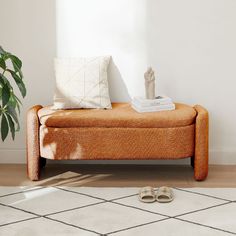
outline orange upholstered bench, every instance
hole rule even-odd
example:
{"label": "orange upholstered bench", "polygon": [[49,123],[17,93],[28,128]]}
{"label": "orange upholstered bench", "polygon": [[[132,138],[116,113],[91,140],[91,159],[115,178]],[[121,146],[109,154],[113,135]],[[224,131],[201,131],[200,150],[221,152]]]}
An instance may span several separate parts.
{"label": "orange upholstered bench", "polygon": [[176,104],[176,110],[150,113],[138,113],[131,108],[130,104],[124,103],[112,103],[113,110],[90,109],[70,110],[52,110],[50,106],[44,107],[38,105],[33,107],[28,111],[27,118],[27,155],[28,175],[31,180],[39,180],[41,163],[44,159],[59,160],[138,160],[171,159],[191,158],[194,169],[194,175],[196,180],[202,180],[206,178],[208,171],[208,112],[202,107],[198,105],[193,107],[182,104]]}

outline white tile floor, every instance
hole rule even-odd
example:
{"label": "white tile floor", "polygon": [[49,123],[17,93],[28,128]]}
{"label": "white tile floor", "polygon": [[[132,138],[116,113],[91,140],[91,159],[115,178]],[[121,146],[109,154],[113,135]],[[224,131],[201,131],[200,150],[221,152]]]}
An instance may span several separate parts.
{"label": "white tile floor", "polygon": [[13,224],[3,227],[0,228],[0,236],[16,235],[19,236],[51,236],[83,236],[96,236],[97,234],[86,231],[85,230],[73,227],[54,221],[43,218],[35,218],[37,219],[32,219],[27,221],[23,221],[20,223]]}
{"label": "white tile floor", "polygon": [[47,187],[49,188],[44,188],[38,189],[34,191],[25,191],[21,193],[3,197],[0,198],[0,203],[6,205],[11,206],[31,212],[36,214],[43,215],[75,208],[96,203],[103,201],[86,196],[77,194],[72,192],[65,191],[51,187]]}
{"label": "white tile floor", "polygon": [[206,236],[236,235],[236,189],[193,188],[185,189],[173,189],[175,197],[173,202],[166,204],[157,203],[147,204],[139,202],[137,196],[138,188],[100,188],[78,187],[60,187],[36,188],[0,187],[0,236],[28,236],[35,235],[39,236],[44,235],[50,236],[59,235],[72,235],[89,236],[95,235],[134,236],[153,235],[170,236],[189,235]]}
{"label": "white tile floor", "polygon": [[160,204],[158,203],[154,204],[150,204],[140,203],[137,197],[137,196],[128,197],[126,198],[115,201],[116,202],[130,206],[141,208],[148,211],[157,213],[162,214],[168,216],[175,216],[198,210],[217,205],[224,203],[226,202],[223,200],[212,198],[211,197],[194,194],[180,190],[175,189],[174,192],[175,197],[175,201],[173,201],[167,204]]}

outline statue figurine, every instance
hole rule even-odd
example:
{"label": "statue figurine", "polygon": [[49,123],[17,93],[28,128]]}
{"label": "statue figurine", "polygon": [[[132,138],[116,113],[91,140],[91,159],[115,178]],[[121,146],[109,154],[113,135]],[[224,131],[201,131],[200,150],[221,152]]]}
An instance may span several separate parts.
{"label": "statue figurine", "polygon": [[150,66],[144,74],[145,82],[146,95],[146,99],[155,99],[155,77],[154,72]]}

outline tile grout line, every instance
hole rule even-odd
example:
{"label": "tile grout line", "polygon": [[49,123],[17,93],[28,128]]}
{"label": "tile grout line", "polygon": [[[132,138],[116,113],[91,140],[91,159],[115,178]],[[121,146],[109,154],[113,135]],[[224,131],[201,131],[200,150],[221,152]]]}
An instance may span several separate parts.
{"label": "tile grout line", "polygon": [[[60,212],[59,213],[65,212],[82,208],[89,207],[94,205],[98,205],[104,203],[112,203],[118,205],[125,206],[123,207],[128,207],[139,210],[144,211],[148,213],[151,213],[157,215],[166,217],[166,218],[152,222],[148,223],[145,224],[149,224],[160,221],[170,219],[171,217],[153,212],[141,209],[142,208],[132,207],[134,206],[129,206],[114,202],[112,201],[119,200],[125,198],[135,196],[139,194],[135,194],[124,196],[125,197],[116,198],[109,200],[103,199],[105,198],[100,198],[92,196],[91,195],[78,192],[71,190],[66,189],[58,187],[54,187],[54,188],[65,191],[70,192],[77,194],[82,195],[93,198],[101,200],[104,200],[101,202],[84,206],[68,210],[67,210]],[[59,214],[57,213],[52,213],[54,214],[49,214],[45,215],[46,218],[54,220],[53,218],[50,218],[46,216],[54,215]],[[124,229],[119,230],[116,232],[125,231],[123,230],[127,230],[130,228],[126,228]],[[143,225],[142,223],[141,225],[133,226],[135,227],[139,227]],[[105,235],[112,234],[110,233],[106,233]],[[64,221],[60,222],[63,223],[63,222]],[[99,234],[102,235],[104,234]],[[77,227],[76,225],[75,227]],[[112,233],[114,233],[113,231]],[[73,224],[72,225],[73,227]]]}
{"label": "tile grout line", "polygon": [[[186,222],[192,224],[198,225],[203,227],[210,228],[215,230],[224,232],[229,233],[235,235],[236,235],[236,233],[222,229],[215,227],[214,227],[207,225],[201,224],[196,222],[183,219],[177,217],[182,215],[178,215],[176,216],[166,216],[166,218],[159,220],[143,224],[138,225],[133,227],[131,227],[124,229],[119,230],[107,233],[106,235],[113,234],[117,232],[120,232],[132,229],[132,228],[136,228],[151,224],[156,223],[167,220],[173,219]],[[196,211],[197,212],[202,210],[206,210],[210,208],[217,207],[223,205],[230,204],[230,202],[228,203],[226,203],[215,206],[210,207]],[[157,214],[159,213],[149,212],[152,213]],[[136,208],[140,210],[142,209],[138,208]],[[190,213],[185,213],[188,214]],[[186,214],[181,214],[184,215]],[[144,211],[146,211],[145,209]]]}
{"label": "tile grout line", "polygon": [[54,186],[53,188],[67,192],[68,192],[81,195],[93,198],[97,200],[101,200],[106,201],[106,199],[92,196],[91,195],[78,192],[71,190],[66,189],[58,187],[56,187]]}
{"label": "tile grout line", "polygon": [[100,200],[107,201],[114,201],[119,200],[121,199],[130,197],[135,196],[137,195],[138,197],[138,193],[124,196],[122,197],[117,198],[113,198],[109,200],[106,200],[108,199],[98,197],[92,196],[88,194],[83,193],[75,191],[62,188],[58,187],[53,186],[55,187],[54,188],[65,191],[74,193],[86,196]]}
{"label": "tile grout line", "polygon": [[[159,220],[143,224],[128,228],[121,230],[119,230],[112,232],[107,233],[107,235],[127,230],[134,228],[140,227],[161,221],[172,219],[180,220],[181,221],[185,221],[189,223],[195,224],[196,225],[200,225],[200,226],[209,228],[229,233],[234,234],[236,235],[236,233],[215,227],[210,226],[202,224],[197,223],[197,222],[185,220],[180,218],[176,218],[183,215],[187,215],[188,214],[193,213],[204,210],[211,209],[211,208],[220,206],[229,204],[232,202],[227,202],[229,203],[225,203],[218,205],[202,209],[187,213],[175,216],[169,216],[161,215],[163,216],[167,217],[166,218]],[[145,210],[144,211],[155,214],[160,215],[159,213],[149,211]],[[134,208],[141,210],[143,209],[141,209],[136,207],[130,206],[131,207]],[[119,205],[123,205],[123,204],[118,203]],[[127,206],[126,205],[125,205],[123,206]]]}
{"label": "tile grout line", "polygon": [[48,220],[55,221],[53,222],[58,222],[63,224],[69,226],[79,229],[90,232],[94,233],[98,235],[101,235],[101,233],[91,230],[78,226],[64,222],[60,220],[47,217],[48,216],[42,216],[42,218],[44,218]]}
{"label": "tile grout line", "polygon": [[119,232],[127,231],[131,229],[140,227],[145,226],[147,225],[156,223],[160,222],[171,219],[169,218],[166,218],[162,219],[150,222],[144,223],[139,225],[133,226],[119,230],[113,231],[105,234],[108,235],[109,235]]}
{"label": "tile grout line", "polygon": [[216,207],[233,203],[234,202],[229,202],[223,203],[216,205],[204,208],[203,208],[193,211],[188,212],[181,214],[173,216],[170,216],[157,212],[150,211],[145,209],[129,205],[128,205],[121,203],[116,202],[112,202],[112,203],[120,205],[127,207],[128,207],[144,211],[150,213],[160,215],[166,217],[173,218],[178,217],[189,214],[202,211],[210,209]]}
{"label": "tile grout line", "polygon": [[138,194],[131,194],[133,195],[129,195],[122,197],[116,198],[108,200],[108,201],[112,201],[110,202],[115,201],[127,198],[135,196],[138,196]]}
{"label": "tile grout line", "polygon": [[[107,199],[92,196],[88,194],[83,193],[74,191],[73,190],[69,190],[59,186],[60,187],[54,186],[32,186],[33,188],[24,190],[21,191],[0,196],[0,198],[5,197],[12,195],[33,191],[35,191],[46,188],[55,188],[61,190],[66,191],[83,195],[87,196],[101,200],[105,200]],[[222,198],[211,195],[201,193],[188,190],[181,188],[175,187],[171,187],[174,189],[190,193],[200,195],[217,199],[221,200],[234,202],[235,200],[232,201],[232,200]],[[111,199],[112,201],[130,197],[137,195],[139,194],[137,193],[135,194],[127,195],[122,197]],[[158,188],[154,188],[155,192]],[[35,188],[33,187],[37,187],[38,188]]]}
{"label": "tile grout line", "polygon": [[47,217],[50,216],[63,213],[70,211],[74,211],[75,210],[84,208],[97,205],[102,204],[107,202],[105,201],[101,201],[103,202],[99,202],[86,205],[72,208],[70,209],[62,210],[57,212],[45,214],[41,216],[43,216]]}
{"label": "tile grout line", "polygon": [[[112,200],[105,200],[107,199],[91,196],[91,195],[78,192],[71,190],[66,189],[58,187],[53,186],[49,188],[53,188],[60,190],[72,193],[89,197],[99,200],[101,200],[101,202],[86,205],[65,210],[57,212],[45,214],[46,215],[39,215],[33,212],[28,211],[28,212],[22,209],[14,207],[10,205],[0,203],[1,204],[7,207],[9,207],[13,208],[17,210],[24,211],[24,212],[36,215],[40,217],[45,216],[53,215],[61,213],[78,209],[87,207],[104,203],[112,203],[125,206],[126,207],[130,207],[134,208],[151,213],[161,215],[159,214],[154,212],[148,211],[144,209],[131,206],[127,206],[127,205],[114,202],[112,201],[116,201],[121,199],[130,197],[138,195],[138,194],[127,195],[123,197],[111,199]],[[35,189],[31,189],[19,192],[14,193],[7,195],[2,196],[3,197],[11,195],[13,195],[30,191],[34,191],[39,190],[43,188],[47,188],[49,187],[40,187],[42,188]],[[165,215],[164,215],[162,216],[169,217]],[[1,195],[0,197],[1,198]]]}
{"label": "tile grout line", "polygon": [[[104,199],[102,200],[104,201],[96,203],[87,205],[81,207],[77,207],[71,210],[78,209],[88,207],[95,205],[97,205],[105,203],[112,203],[118,205],[119,205],[130,208],[136,209],[150,213],[163,216],[165,217],[169,217],[171,218],[170,216],[155,212],[154,212],[140,208],[133,206],[128,205],[116,202],[115,203],[116,199],[112,200],[108,200]],[[46,215],[51,215],[58,214],[58,212],[54,213],[48,214]],[[72,209],[67,209],[69,210],[65,210],[65,211],[69,211]],[[82,193],[76,193],[80,195]],[[89,196],[91,195],[87,195],[85,196]],[[131,196],[133,196],[132,194]],[[128,195],[127,197],[129,197]]]}
{"label": "tile grout line", "polygon": [[236,233],[234,232],[229,231],[215,227],[207,225],[202,224],[200,223],[187,220],[179,218],[175,218],[173,217],[174,219],[182,221],[193,224],[208,228],[209,228],[219,231],[225,232],[231,234],[236,235]]}
{"label": "tile grout line", "polygon": [[194,213],[207,210],[213,208],[222,206],[227,205],[233,203],[231,202],[225,202],[227,203],[222,203],[217,205],[211,206],[197,210],[192,211],[177,215],[173,216],[174,217],[179,217]]}
{"label": "tile grout line", "polygon": [[[213,206],[206,208],[201,209],[194,211],[185,213],[180,215],[174,216],[170,216],[155,212],[150,211],[140,208],[124,204],[115,202],[117,199],[108,200],[101,198],[95,197],[88,194],[81,193],[58,187],[51,187],[53,188],[64,191],[69,192],[76,194],[85,196],[100,200],[102,200],[102,202],[100,202],[83,206],[65,210],[53,213],[46,214],[45,216],[47,216],[59,214],[65,212],[72,211],[77,209],[84,208],[105,203],[111,203],[135,209],[158,215],[159,215],[170,218],[178,217],[184,215],[190,214],[192,213],[201,211],[206,210],[210,208],[219,206],[224,205],[227,203]],[[119,198],[120,199],[131,197],[136,195],[138,194],[133,194],[131,195],[130,195]],[[181,189],[175,188],[175,189],[179,190],[183,190]],[[232,202],[230,200],[227,204]],[[191,191],[190,193],[192,193]],[[20,208],[19,210],[21,210]],[[42,216],[44,216],[43,214]],[[193,193],[194,195],[194,192]]]}
{"label": "tile grout line", "polygon": [[[96,203],[70,209],[53,213],[51,213],[44,215],[40,215],[33,212],[27,211],[26,210],[15,207],[1,203],[0,204],[0,205],[18,210],[23,212],[35,215],[36,217],[31,218],[19,221],[12,222],[7,224],[8,225],[19,223],[23,221],[25,221],[38,218],[44,218],[50,220],[59,222],[66,225],[71,226],[76,228],[81,229],[101,235],[101,234],[95,231],[89,230],[78,226],[61,221],[49,217],[47,216],[59,214],[64,212],[71,211],[78,209],[100,204],[112,201],[108,200],[91,196],[91,195],[80,193],[73,191],[68,190],[55,187],[51,187],[56,189],[65,191],[80,195],[82,195],[93,198],[98,199],[103,201]],[[32,189],[28,190],[15,193],[10,194],[7,196],[11,195],[13,195],[29,191],[40,190],[38,189]],[[3,226],[5,225],[0,225],[0,227]],[[45,187],[40,188],[41,189]],[[126,197],[128,197],[127,195]]]}
{"label": "tile grout line", "polygon": [[[27,221],[33,219],[40,218],[44,218],[48,220],[56,221],[62,223],[62,224],[72,226],[76,228],[83,229],[82,227],[74,226],[76,225],[69,224],[65,222],[61,221],[51,218],[47,217],[47,215],[40,215],[33,212],[28,211],[14,207],[10,205],[7,205],[0,203],[0,205],[11,208],[17,210],[30,214],[34,215],[36,216],[28,219],[17,221],[12,222],[2,225],[0,225],[0,227],[7,225],[10,225],[22,222],[23,221]],[[95,233],[99,235],[100,235],[100,233],[93,231],[85,229],[84,230]],[[52,214],[56,214],[58,213],[54,213]]]}
{"label": "tile grout line", "polygon": [[[109,200],[105,200],[107,199],[91,196],[91,195],[78,192],[62,188],[53,186],[52,188],[72,193],[89,197],[99,200],[101,200],[101,202],[96,203],[78,207],[57,212],[45,214],[46,215],[40,215],[33,212],[28,211],[18,208],[14,207],[10,205],[0,203],[2,205],[8,207],[28,213],[33,214],[39,217],[54,215],[69,211],[72,211],[78,209],[100,204],[105,203],[111,203],[121,205],[125,207],[128,207],[140,210],[159,215],[161,215],[155,212],[148,211],[144,209],[131,206],[114,202],[113,201],[119,200],[121,199],[130,197],[138,195],[139,194],[135,194],[124,196],[125,197],[116,198]],[[19,192],[10,194],[8,195],[13,195],[25,192],[37,190],[44,188],[48,188],[46,187],[42,187],[38,189],[31,189],[24,191]],[[169,217],[170,216],[164,215],[161,216]]]}
{"label": "tile grout line", "polygon": [[[34,215],[38,217],[49,216],[49,215],[53,215],[65,212],[70,211],[77,209],[78,209],[91,206],[103,203],[107,202],[106,201],[106,200],[101,198],[101,199],[98,200],[102,200],[101,202],[90,204],[82,206],[77,207],[70,209],[65,210],[51,213],[45,214],[38,214],[31,211],[29,211],[19,208],[12,206],[13,205],[4,204],[0,202],[0,205],[7,207],[24,212],[30,214]],[[49,188],[47,187],[43,187],[41,188],[26,190],[27,192],[30,191],[39,190],[45,188]],[[10,194],[8,195],[13,195],[25,192],[26,191],[21,191],[23,192],[19,192]],[[52,188],[58,189],[61,190],[65,190],[63,189],[58,188],[54,187],[49,187]],[[77,192],[73,192],[71,193],[75,193]],[[67,191],[70,192],[72,191]],[[79,194],[82,195],[84,194]],[[87,196],[89,196],[88,194]]]}
{"label": "tile grout line", "polygon": [[97,199],[102,200],[102,202],[95,203],[83,206],[77,207],[70,209],[65,210],[53,213],[46,214],[45,216],[47,216],[59,214],[64,212],[71,211],[78,209],[84,208],[96,205],[107,203],[112,203],[117,205],[121,205],[122,206],[131,208],[143,211],[154,214],[159,215],[166,217],[170,217],[169,216],[154,212],[150,211],[140,208],[123,204],[122,203],[114,202],[114,201],[129,197],[131,197],[136,195],[138,194],[134,194],[126,196],[120,198],[116,198],[114,199],[108,200],[101,198],[94,197],[88,194],[81,193],[65,189],[60,189],[62,188],[53,187],[64,191],[65,191],[74,193],[79,195],[83,195],[89,197]]}
{"label": "tile grout line", "polygon": [[[169,216],[161,214],[162,213],[153,212],[143,209],[132,206],[130,206],[123,204],[114,202],[114,203],[124,206],[133,208],[147,212],[155,214],[160,215],[167,217],[167,218],[164,219],[166,220],[170,219],[183,220],[180,218],[176,218],[180,216],[189,214],[197,212],[202,211],[216,207],[218,207],[224,205],[230,204],[233,202],[228,202],[221,204],[205,208],[190,212],[179,215],[173,216]],[[226,232],[231,233],[233,232],[222,230],[224,229],[216,228],[206,225],[200,225],[202,226],[214,229],[223,231]],[[193,224],[197,224],[197,225],[199,224],[191,221],[185,221]],[[235,234],[236,234],[236,233],[232,233]]]}
{"label": "tile grout line", "polygon": [[165,217],[170,218],[172,218],[172,216],[169,216],[164,214],[151,211],[147,210],[137,207],[124,204],[116,202],[111,202],[111,203],[122,206],[135,209],[147,212],[148,213],[149,213]]}
{"label": "tile grout line", "polygon": [[198,195],[202,195],[203,196],[212,198],[220,200],[232,202],[232,200],[222,198],[211,195],[201,193],[197,192],[195,192],[188,190],[183,189],[175,187],[172,187],[177,190],[186,192]]}
{"label": "tile grout line", "polygon": [[19,223],[31,220],[41,218],[37,216],[34,217],[30,218],[16,221],[7,223],[0,225],[0,227],[2,227],[10,225]]}
{"label": "tile grout line", "polygon": [[[30,214],[32,214],[38,217],[42,217],[51,215],[58,214],[64,212],[71,211],[73,210],[82,208],[91,206],[96,205],[107,202],[107,200],[100,198],[98,199],[103,201],[100,202],[81,206],[70,209],[68,209],[61,211],[50,213],[44,215],[44,214],[41,215],[33,212],[31,211],[27,211],[23,209],[12,206],[13,205],[4,204],[0,202],[0,205],[7,207],[24,212]],[[21,191],[23,192],[12,193],[14,194],[10,194],[8,195],[13,195],[25,192],[25,191]],[[82,194],[75,192],[68,191],[69,192],[81,195],[84,195]],[[33,189],[29,190],[26,190],[29,191],[40,190],[38,189]],[[55,188],[61,190],[63,190],[65,189],[56,188],[57,187],[52,187],[50,188]],[[46,188],[47,188],[47,187],[43,187],[39,189]],[[90,195],[85,195],[88,196]],[[66,191],[68,190],[65,190]]]}
{"label": "tile grout line", "polygon": [[[225,231],[225,230],[212,227],[211,226],[203,225],[190,221],[185,220],[177,218],[176,217],[189,214],[200,211],[209,209],[215,207],[232,203],[235,203],[235,201],[232,201],[220,198],[195,192],[188,191],[183,189],[175,188],[174,189],[191,193],[192,194],[196,194],[214,198],[221,200],[228,201],[228,202],[218,205],[202,209],[201,209],[191,212],[186,213],[179,215],[173,217],[154,212],[153,212],[140,208],[119,203],[115,202],[114,201],[134,196],[139,194],[134,194],[122,197],[109,200],[92,196],[88,194],[79,193],[79,192],[72,191],[58,187],[51,187],[61,190],[70,192],[81,195],[87,196],[95,199],[104,200],[101,202],[84,206],[72,209],[66,210],[65,211],[71,211],[77,209],[87,207],[94,205],[96,205],[108,202],[126,207],[128,207],[144,211],[150,213],[163,216],[168,218],[162,219],[163,220],[167,220],[172,218],[178,220],[185,221],[194,224],[199,225],[210,228],[223,231],[228,233],[235,234],[236,234],[229,231]],[[0,204],[1,205],[25,212],[31,214],[36,215],[36,217],[24,220],[22,221],[25,221],[41,217],[55,221],[57,221],[57,220],[47,217],[48,215],[52,215],[57,214],[64,212],[64,211],[61,212],[52,213],[44,215],[39,215],[35,213],[23,210],[9,205],[5,205],[1,203]],[[9,194],[12,195],[22,193],[30,191],[35,191],[46,187],[41,187],[43,188],[35,189],[31,189],[15,193]],[[78,228],[80,228],[80,227],[70,224],[68,224],[62,221],[58,221],[59,222],[63,224]],[[117,232],[121,231],[128,230],[128,227],[127,229],[120,230]],[[101,235],[100,233],[94,231],[94,233]],[[151,222],[149,223],[145,223],[148,224],[155,223],[155,222]],[[143,225],[137,225],[139,226],[134,226],[136,227],[140,227]],[[17,223],[19,222],[14,222],[12,223],[8,223],[11,224]],[[111,234],[115,232],[116,231],[109,233],[107,234]],[[86,230],[86,229],[81,228],[81,229]],[[160,220],[156,221],[157,222],[162,220]]]}
{"label": "tile grout line", "polygon": [[105,234],[105,235],[109,235],[119,232],[127,231],[131,229],[145,226],[151,224],[157,223],[168,220],[173,219],[189,223],[190,224],[192,224],[200,226],[205,228],[209,228],[215,230],[225,232],[231,234],[236,235],[236,233],[222,229],[215,227],[206,225],[191,221],[179,218],[171,217],[167,217],[169,218],[166,218],[159,220],[142,224],[127,228],[115,231],[110,232]]}
{"label": "tile grout line", "polygon": [[[173,218],[166,215],[163,215],[153,212],[141,209],[142,208],[132,207],[134,206],[129,206],[114,202],[108,201],[104,201],[102,202],[93,204],[84,206],[83,207],[75,208],[75,210],[78,209],[91,206],[96,205],[98,205],[102,203],[112,203],[118,205],[125,206],[123,207],[128,207],[139,210],[144,211],[148,213],[150,213],[160,216],[160,215],[164,217],[166,217],[166,218],[152,222],[145,223],[145,224],[149,224],[164,220],[166,220],[171,218]],[[53,220],[56,220],[53,218],[47,217],[49,216],[59,214],[57,213],[51,213],[53,214],[44,215],[43,217]],[[126,229],[127,228],[119,230],[117,231],[121,231],[128,230],[128,228]],[[144,225],[142,224],[141,225],[137,225],[133,227],[138,227]],[[62,211],[65,212],[70,211],[72,210],[64,210],[66,211]],[[107,235],[111,233],[109,233],[104,234]],[[73,226],[77,227],[76,225]],[[63,223],[63,221],[60,222]],[[59,213],[61,213],[60,211]],[[67,224],[66,222],[65,224]],[[71,225],[73,225],[72,223]],[[114,233],[113,231],[112,233]]]}
{"label": "tile grout line", "polygon": [[32,212],[22,209],[15,207],[14,206],[1,203],[0,204],[2,206],[12,208],[12,209],[24,212],[25,213],[26,213],[39,217],[40,217],[42,216],[36,213]]}
{"label": "tile grout line", "polygon": [[44,188],[48,188],[47,187],[41,186],[40,187],[33,189],[28,189],[13,193],[5,194],[6,195],[1,195],[0,198],[11,196],[17,194],[28,192],[33,191],[40,190]]}
{"label": "tile grout line", "polygon": [[11,222],[0,225],[0,227],[2,227],[10,225],[19,223],[32,220],[34,219],[38,219],[43,218],[47,220],[55,221],[56,222],[69,226],[79,229],[81,229],[85,231],[96,233],[96,234],[101,235],[101,234],[95,231],[94,231],[87,229],[71,224],[65,223],[67,222],[60,221],[56,219],[50,218],[46,216],[42,215],[43,216],[37,216],[30,218],[22,220]]}
{"label": "tile grout line", "polygon": [[[17,194],[33,191],[35,191],[46,188],[54,188],[60,190],[69,192],[79,194],[90,197],[100,200],[105,200],[107,199],[92,196],[88,194],[83,193],[74,191],[73,190],[63,189],[65,188],[58,186],[60,187],[54,186],[31,186],[33,187],[37,187],[39,188],[32,189],[28,189],[13,193],[11,193],[4,195],[0,195],[0,199],[1,198]],[[231,200],[218,197],[211,195],[201,193],[188,190],[176,187],[170,187],[177,190],[186,192],[198,195],[200,195],[225,201],[236,202],[236,200]],[[138,193],[136,194],[129,195],[122,197],[116,198],[106,201],[112,201],[119,200],[125,198],[131,197],[137,195],[138,195]],[[158,188],[154,188],[155,192]]]}

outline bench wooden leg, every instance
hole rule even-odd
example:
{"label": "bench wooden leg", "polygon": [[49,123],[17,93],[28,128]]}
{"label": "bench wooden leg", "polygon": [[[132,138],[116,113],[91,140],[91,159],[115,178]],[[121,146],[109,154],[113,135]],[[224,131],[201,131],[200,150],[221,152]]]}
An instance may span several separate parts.
{"label": "bench wooden leg", "polygon": [[194,156],[190,158],[190,162],[193,169],[194,168]]}
{"label": "bench wooden leg", "polygon": [[44,168],[46,165],[46,160],[48,159],[40,157],[40,168]]}
{"label": "bench wooden leg", "polygon": [[37,113],[37,111],[43,107],[39,105],[33,107],[28,111],[27,116],[27,172],[29,179],[35,181],[35,180],[39,180],[40,174],[40,160],[39,139],[39,121]]}
{"label": "bench wooden leg", "polygon": [[207,177],[208,173],[208,114],[207,110],[202,107],[198,105],[197,104],[194,108],[196,109],[197,113],[195,128],[195,146],[194,167],[194,176],[196,180],[201,181],[205,179]]}

